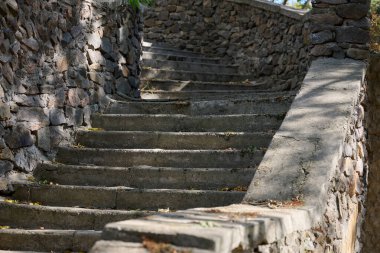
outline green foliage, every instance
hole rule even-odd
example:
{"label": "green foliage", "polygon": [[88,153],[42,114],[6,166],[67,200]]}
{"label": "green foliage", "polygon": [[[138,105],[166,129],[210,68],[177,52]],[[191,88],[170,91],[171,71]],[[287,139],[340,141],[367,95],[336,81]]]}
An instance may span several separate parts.
{"label": "green foliage", "polygon": [[153,4],[153,1],[155,0],[124,0],[124,2],[128,2],[132,7],[132,8],[136,10],[140,8],[140,4],[151,6],[149,5]]}
{"label": "green foliage", "polygon": [[373,0],[371,3],[371,31],[370,29],[371,41],[370,46],[371,50],[378,52],[380,52],[380,0]]}

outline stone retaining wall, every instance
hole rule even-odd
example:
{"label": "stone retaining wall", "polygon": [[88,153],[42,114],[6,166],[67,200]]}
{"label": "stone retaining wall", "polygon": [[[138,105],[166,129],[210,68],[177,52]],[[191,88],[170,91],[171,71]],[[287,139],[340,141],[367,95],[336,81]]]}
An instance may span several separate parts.
{"label": "stone retaining wall", "polygon": [[347,57],[360,60],[368,58],[369,40],[369,30],[371,23],[369,16],[369,7],[370,1],[366,0],[358,0],[354,1],[346,0],[314,0],[312,5],[311,18],[312,23],[311,30],[312,34],[311,39],[313,46],[311,51],[311,55],[316,57],[325,56],[339,58]]}
{"label": "stone retaining wall", "polygon": [[181,48],[203,53],[212,56],[222,57],[226,64],[237,63],[240,67],[240,72],[251,74],[256,81],[260,76],[270,83],[276,80],[282,84],[286,83],[282,88],[293,88],[303,79],[309,64],[309,30],[309,26],[305,12],[295,10],[266,1],[252,0],[157,0],[155,7],[144,10],[145,22],[144,39],[148,41],[155,41],[168,43]]}
{"label": "stone retaining wall", "polygon": [[127,6],[106,4],[96,0],[66,0],[62,1],[2,0],[0,4],[0,177],[14,169],[25,172],[30,172],[35,168],[38,161],[54,154],[54,149],[59,145],[70,142],[74,128],[82,126],[90,126],[90,114],[101,110],[110,102],[106,94],[112,94],[117,90],[131,96],[138,96],[139,59],[141,54],[140,35],[142,28],[139,16]]}

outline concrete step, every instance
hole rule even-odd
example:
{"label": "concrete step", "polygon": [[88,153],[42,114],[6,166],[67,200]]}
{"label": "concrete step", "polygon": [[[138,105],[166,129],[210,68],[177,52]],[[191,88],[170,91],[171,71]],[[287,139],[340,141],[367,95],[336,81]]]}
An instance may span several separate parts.
{"label": "concrete step", "polygon": [[82,166],[84,165],[70,165],[50,163],[39,164],[34,174],[37,180],[57,183],[61,185],[80,185],[103,186],[111,187],[116,186],[123,186],[136,188],[149,189],[161,188],[164,189],[192,189],[215,190],[226,188],[232,189],[239,186],[249,185],[255,173],[255,168],[181,168],[159,167],[144,166],[128,167]]}
{"label": "concrete step", "polygon": [[200,149],[207,149],[209,150],[218,149],[222,150],[231,148],[240,149],[245,149],[251,147],[260,148],[268,146],[274,133],[261,133],[227,132],[159,132],[137,131],[78,131],[76,134],[76,142],[82,146],[93,148],[109,148],[132,149],[170,149],[174,150],[185,149],[189,150]]}
{"label": "concrete step", "polygon": [[216,100],[206,100],[184,101],[160,102],[134,102],[118,101],[118,103],[113,103],[108,109],[106,113],[109,114],[170,114],[203,115],[239,114],[264,114],[269,112],[274,113],[286,113],[288,110],[293,99],[291,96],[279,96],[281,97],[266,98],[244,99]]}
{"label": "concrete step", "polygon": [[186,81],[158,79],[141,79],[141,84],[140,86],[142,90],[170,91],[185,91],[216,90],[227,90],[231,92],[238,90],[250,90],[257,91],[264,90],[268,85],[265,83],[247,82],[249,83],[239,82],[206,82],[194,81],[190,80]]}
{"label": "concrete step", "polygon": [[190,80],[194,81],[213,82],[230,82],[245,81],[250,79],[250,77],[245,75],[232,74],[224,73],[202,72],[181,71],[177,70],[171,70],[159,69],[143,67],[142,73],[141,74],[141,78],[148,79],[160,79],[183,80],[183,81]]}
{"label": "concrete step", "polygon": [[198,63],[182,61],[155,60],[153,59],[145,59],[142,63],[144,67],[165,70],[187,71],[198,72],[214,73],[233,74],[238,74],[239,70],[237,65],[224,65],[220,64]]}
{"label": "concrete step", "polygon": [[177,49],[167,47],[153,46],[150,47],[142,46],[143,54],[146,53],[151,52],[149,53],[163,54],[167,54],[179,56],[192,57],[205,57],[205,56],[199,53],[196,53],[189,51]]}
{"label": "concrete step", "polygon": [[156,131],[179,132],[251,132],[275,130],[279,127],[285,115],[283,114],[272,114],[268,115],[260,114],[247,114],[225,115],[190,116],[178,114],[158,114],[154,115],[146,114],[133,114],[129,115],[121,114],[105,114],[101,115],[93,115],[92,120],[92,126],[96,128],[101,128],[106,130],[121,131]]}
{"label": "concrete step", "polygon": [[0,253],[41,253],[43,252],[29,251],[18,251],[4,250],[0,250]]}
{"label": "concrete step", "polygon": [[153,214],[152,212],[144,211],[130,211],[108,210],[98,210],[81,208],[65,207],[57,207],[36,205],[24,204],[20,204],[1,202],[0,205],[0,224],[3,226],[10,226],[11,228],[38,229],[42,227],[45,229],[63,229],[86,230],[102,230],[107,223],[137,218]]}
{"label": "concrete step", "polygon": [[66,230],[33,230],[11,229],[0,230],[0,249],[26,251],[30,250],[48,252],[62,252],[66,251],[85,252],[89,250],[97,240],[99,240],[101,236],[101,231],[88,231]]}
{"label": "concrete step", "polygon": [[246,231],[244,223],[235,221],[232,223],[231,218],[220,221],[213,217],[208,216],[198,219],[195,217],[187,218],[180,215],[172,215],[168,214],[167,216],[152,216],[146,219],[131,220],[108,224],[103,231],[102,240],[117,240],[138,243],[142,243],[144,238],[149,238],[152,240],[181,247],[187,247],[221,253],[240,252],[247,252],[249,251],[236,250],[241,242],[241,238],[253,231]]}
{"label": "concrete step", "polygon": [[159,53],[147,52],[143,52],[142,59],[143,60],[148,59],[161,60],[180,61],[193,62],[206,63],[217,64],[221,61],[220,60],[219,58],[209,58],[201,56],[200,57],[188,56],[184,56],[180,54],[173,53],[167,54],[169,53]]}
{"label": "concrete step", "polygon": [[197,168],[234,168],[255,167],[261,161],[264,151],[254,149],[245,151],[239,150],[173,150],[151,149],[110,149],[88,148],[82,148],[60,147],[55,162],[74,165],[94,165],[99,166],[122,167],[138,166],[143,165],[149,166],[168,167]]}
{"label": "concrete step", "polygon": [[246,192],[230,191],[222,191],[188,190],[168,189],[136,189],[124,187],[101,187],[79,186],[53,185],[23,184],[14,184],[15,191],[13,198],[20,200],[31,202],[38,202],[44,205],[55,206],[65,206],[70,207],[75,206],[88,208],[89,207],[103,209],[136,210],[152,210],[157,211],[157,209],[169,208],[172,210],[178,210],[196,207],[207,207],[222,206],[241,202]]}
{"label": "concrete step", "polygon": [[[94,245],[90,252],[91,253],[105,253],[103,252],[112,253],[158,253],[162,252],[171,253],[216,253],[213,251],[211,251],[194,248],[188,248],[180,247],[164,243],[157,242],[150,240],[146,240],[142,243],[135,243],[127,242],[112,240],[108,241],[104,240],[100,240]],[[153,247],[157,247],[155,249],[160,250],[158,249],[164,250],[158,252],[153,249]],[[150,246],[151,248],[149,251],[148,247]],[[150,242],[148,246],[147,244]]]}
{"label": "concrete step", "polygon": [[141,95],[142,99],[144,99],[148,101],[152,99],[157,99],[176,100],[174,101],[183,100],[206,100],[210,101],[215,100],[225,100],[248,99],[254,99],[262,97],[262,98],[269,97],[273,97],[277,94],[269,93],[258,93],[252,90],[237,90],[233,91],[229,90],[212,90],[190,91],[166,91],[148,90],[144,90]]}

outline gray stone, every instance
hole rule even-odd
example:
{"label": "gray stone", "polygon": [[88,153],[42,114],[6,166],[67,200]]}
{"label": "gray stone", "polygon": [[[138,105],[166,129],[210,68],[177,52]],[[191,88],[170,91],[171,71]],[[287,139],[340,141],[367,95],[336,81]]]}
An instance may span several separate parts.
{"label": "gray stone", "polygon": [[344,18],[357,20],[362,18],[368,15],[369,9],[369,5],[365,4],[351,3],[347,4],[338,5],[336,8],[336,13],[340,16]]}
{"label": "gray stone", "polygon": [[88,49],[87,52],[88,54],[89,64],[98,64],[105,65],[105,60],[100,51]]}
{"label": "gray stone", "polygon": [[311,55],[316,56],[330,56],[332,55],[334,51],[337,47],[336,43],[326,43],[328,44],[317,45],[313,47],[311,51]]}
{"label": "gray stone", "polygon": [[75,38],[79,36],[79,33],[80,35],[82,31],[82,27],[80,26],[74,26],[70,29],[72,30],[70,31],[73,38]]}
{"label": "gray stone", "polygon": [[314,33],[310,36],[312,36],[311,40],[313,44],[320,44],[331,41],[334,39],[334,34],[330,31],[326,30],[316,33]]}
{"label": "gray stone", "polygon": [[321,14],[312,14],[311,19],[313,21],[316,23],[321,24],[334,25],[338,25],[342,24],[343,20],[343,19],[334,13],[325,13]]}
{"label": "gray stone", "polygon": [[51,147],[50,142],[50,138],[51,134],[50,133],[50,128],[48,127],[44,127],[46,128],[42,128],[37,131],[37,146],[45,151],[50,151]]}
{"label": "gray stone", "polygon": [[15,149],[23,147],[27,147],[33,145],[34,143],[31,133],[24,125],[19,124],[19,125],[14,126],[13,129],[8,132],[5,137],[5,141],[10,148]]}
{"label": "gray stone", "polygon": [[45,112],[44,109],[35,107],[20,107],[16,116],[18,122],[25,122],[24,125],[26,125],[30,130],[34,131],[39,129],[50,124],[50,122],[49,118]]}
{"label": "gray stone", "polygon": [[73,140],[72,139],[70,134],[71,132],[70,130],[66,129],[62,126],[53,126],[55,127],[50,127],[50,144],[52,148],[56,148],[61,145],[67,145],[71,144]]}
{"label": "gray stone", "polygon": [[39,49],[39,45],[38,41],[33,38],[28,38],[30,39],[24,39],[23,38],[22,43],[25,45],[29,48],[33,50],[34,51],[38,51]]}
{"label": "gray stone", "polygon": [[101,38],[98,33],[92,33],[94,34],[90,34],[87,38],[88,44],[92,46],[93,46],[94,49],[99,49],[102,44],[102,42]]}
{"label": "gray stone", "polygon": [[[4,161],[0,160],[0,177],[5,175],[7,173],[13,170],[14,165],[12,165],[14,164],[8,161]],[[1,188],[0,190],[1,192]]]}
{"label": "gray stone", "polygon": [[366,17],[359,20],[345,20],[343,24],[345,26],[352,26],[360,28],[367,30],[370,28],[371,24],[370,18]]}
{"label": "gray stone", "polygon": [[17,151],[15,157],[15,163],[17,168],[23,170],[21,171],[30,172],[32,171],[36,168],[38,164],[46,159],[39,149],[33,145],[33,146],[26,148],[22,148]]}
{"label": "gray stone", "polygon": [[17,4],[16,0],[6,0],[6,3],[13,11],[18,12],[19,8],[18,7],[18,2]]}
{"label": "gray stone", "polygon": [[71,43],[73,39],[72,35],[68,32],[65,32],[63,35],[61,42],[62,46],[67,46]]}
{"label": "gray stone", "polygon": [[4,103],[3,104],[0,100],[0,121],[5,120],[7,120],[11,118],[10,106]]}
{"label": "gray stone", "polygon": [[51,124],[52,125],[56,126],[57,125],[65,124],[66,122],[65,114],[64,113],[63,109],[62,109],[55,108],[50,111],[49,116]]}
{"label": "gray stone", "polygon": [[343,42],[350,43],[354,43],[363,44],[368,43],[370,38],[369,35],[369,31],[365,30],[355,27],[338,27],[336,31],[336,41],[338,42],[345,43]]}
{"label": "gray stone", "polygon": [[0,63],[7,63],[11,61],[12,57],[13,56],[8,55],[0,54]]}
{"label": "gray stone", "polygon": [[360,49],[356,48],[349,48],[347,51],[347,56],[354,59],[361,60],[367,59],[369,56],[369,50]]}
{"label": "gray stone", "polygon": [[65,109],[65,112],[67,120],[67,125],[70,126],[81,126],[83,123],[83,110],[78,108],[75,108],[67,106]]}
{"label": "gray stone", "polygon": [[0,160],[3,160],[14,161],[14,157],[12,151],[7,147],[2,147],[4,148],[0,148]]}
{"label": "gray stone", "polygon": [[102,41],[101,44],[101,50],[109,55],[111,55],[113,53],[113,49],[112,44],[109,38],[104,37],[101,41]]}

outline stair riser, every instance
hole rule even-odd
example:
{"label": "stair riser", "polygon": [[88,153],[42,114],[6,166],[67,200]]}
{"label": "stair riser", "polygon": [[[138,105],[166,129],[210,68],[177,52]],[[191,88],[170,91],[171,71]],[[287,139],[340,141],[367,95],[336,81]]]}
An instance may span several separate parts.
{"label": "stair riser", "polygon": [[82,211],[74,211],[70,212],[52,208],[38,207],[35,208],[21,205],[0,205],[0,222],[1,226],[19,227],[26,229],[38,229],[43,226],[46,229],[61,229],[84,230],[102,230],[107,223],[138,218],[148,215],[141,212],[123,214],[111,211],[90,212]]}
{"label": "stair riser", "polygon": [[237,75],[230,75],[221,73],[219,74],[214,74],[198,72],[189,72],[173,71],[167,70],[147,69],[143,69],[142,73],[141,78],[148,79],[163,79],[182,80],[186,81],[187,80],[207,82],[230,82],[243,81],[248,79],[248,77]]}
{"label": "stair riser", "polygon": [[46,180],[57,183],[61,185],[81,185],[104,186],[112,187],[113,186],[123,186],[136,188],[153,189],[192,189],[215,190],[221,189],[227,187],[233,188],[239,186],[246,186],[250,184],[255,172],[255,168],[243,169],[199,169],[153,168],[146,167],[136,168],[121,168],[99,167],[95,169],[88,167],[60,166],[58,165],[51,166],[43,165],[38,167],[35,173],[36,180]]}
{"label": "stair riser", "polygon": [[281,103],[273,101],[252,102],[219,100],[211,101],[186,102],[170,103],[146,103],[142,102],[136,103],[121,103],[112,105],[107,113],[114,114],[171,114],[201,115],[246,114],[265,114],[269,112],[271,113],[282,114],[287,112],[290,105],[290,98],[281,102]]}
{"label": "stair riser", "polygon": [[243,85],[238,83],[233,84],[223,83],[194,82],[190,81],[175,81],[167,80],[169,81],[161,80],[142,80],[141,84],[141,88],[147,90],[152,89],[152,90],[175,91],[187,91],[210,90],[229,90],[230,93],[236,90],[258,90],[266,87],[264,86]]}
{"label": "stair riser", "polygon": [[143,54],[150,52],[152,53],[161,54],[173,55],[177,56],[194,57],[204,57],[203,55],[196,53],[188,51],[185,51],[167,48],[151,47],[143,47]]}
{"label": "stair riser", "polygon": [[172,167],[199,168],[223,168],[238,167],[242,168],[251,166],[252,168],[261,161],[263,155],[263,151],[258,151],[244,155],[241,151],[231,152],[191,152],[181,151],[177,152],[173,151],[164,152],[138,151],[132,152],[128,150],[112,149],[72,149],[60,148],[56,160],[56,161],[64,164],[79,165],[83,164],[103,166],[120,167],[126,167],[144,165],[149,166]]}
{"label": "stair riser", "polygon": [[37,233],[25,233],[21,234],[7,233],[7,230],[2,230],[0,233],[0,249],[15,250],[29,251],[31,250],[35,251],[48,252],[62,252],[66,251],[85,252],[89,250],[93,245],[96,241],[100,239],[101,235],[100,233],[96,234],[82,234],[73,232],[61,233],[58,234],[54,233],[47,233],[43,234]]}
{"label": "stair riser", "polygon": [[97,148],[109,148],[140,149],[154,149],[154,148],[179,150],[180,149],[187,149],[191,150],[198,149],[225,149],[232,148],[243,149],[251,146],[260,147],[267,147],[271,140],[271,135],[265,134],[238,134],[234,135],[234,133],[208,134],[188,134],[184,133],[182,134],[159,132],[110,132],[106,131],[98,132],[83,132],[77,132],[76,142],[86,147]]}
{"label": "stair riser", "polygon": [[108,208],[124,210],[134,210],[138,209],[151,210],[156,210],[160,208],[168,208],[176,210],[198,207],[210,207],[227,205],[241,202],[245,193],[241,192],[225,192],[181,191],[177,190],[164,193],[160,191],[146,191],[134,190],[136,191],[118,189],[96,188],[89,189],[70,187],[41,187],[15,186],[17,190],[14,196],[16,199],[27,200],[34,202],[39,202],[45,205],[58,206],[85,206],[97,208]]}
{"label": "stair riser", "polygon": [[221,74],[219,73],[228,74],[237,74],[239,71],[237,66],[228,66],[208,64],[196,63],[187,62],[173,61],[148,60],[144,60],[143,62],[143,66],[145,67],[149,67],[159,69],[175,70],[182,71],[203,72]]}
{"label": "stair riser", "polygon": [[180,132],[234,132],[238,131],[245,132],[265,131],[277,129],[280,125],[282,120],[282,116],[261,116],[253,115],[217,117],[172,117],[168,116],[152,117],[148,115],[136,116],[104,115],[96,115],[92,117],[92,126],[98,128],[102,128],[106,130],[123,131],[157,131]]}
{"label": "stair riser", "polygon": [[195,57],[183,56],[176,54],[158,54],[150,52],[145,52],[142,57],[143,61],[145,59],[164,60],[177,61],[194,62],[205,63],[216,64],[220,63],[218,59],[214,59],[199,57]]}
{"label": "stair riser", "polygon": [[240,91],[230,92],[232,91],[216,92],[203,91],[197,92],[173,92],[151,91],[143,91],[141,95],[142,99],[147,99],[145,100],[154,99],[180,100],[206,101],[221,100],[235,100],[239,99],[244,100],[252,100],[256,98],[265,98],[265,95],[262,97],[256,93],[252,93],[251,91]]}

